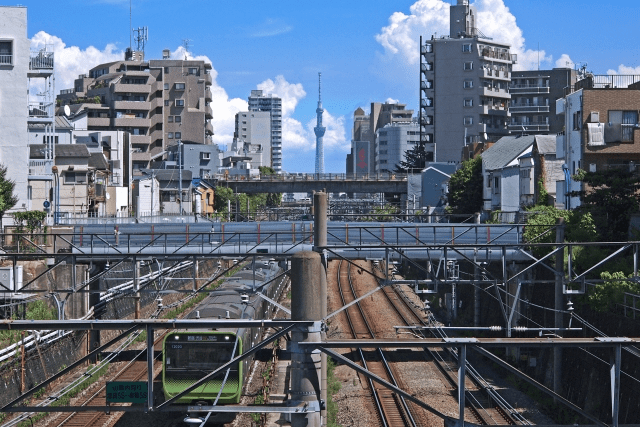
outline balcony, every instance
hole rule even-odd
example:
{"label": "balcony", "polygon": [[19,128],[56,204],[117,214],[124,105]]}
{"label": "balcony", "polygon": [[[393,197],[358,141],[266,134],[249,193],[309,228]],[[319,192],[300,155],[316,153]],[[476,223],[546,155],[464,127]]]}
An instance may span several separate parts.
{"label": "balcony", "polygon": [[131,155],[131,160],[134,161],[149,161],[150,159],[150,153],[146,151],[137,150],[133,149]]}
{"label": "balcony", "polygon": [[515,105],[510,105],[509,110],[513,113],[550,113],[550,106],[530,105],[523,105],[517,104]]}
{"label": "balcony", "polygon": [[207,102],[211,102],[212,100],[212,93],[210,89],[208,88],[206,88],[205,93],[205,101]]}
{"label": "balcony", "polygon": [[214,131],[213,127],[211,123],[207,121],[205,125],[205,135],[214,135]]}
{"label": "balcony", "polygon": [[111,119],[108,117],[88,117],[87,120],[87,125],[90,127],[110,127],[111,125]]}
{"label": "balcony", "polygon": [[151,91],[151,84],[129,84],[117,83],[111,87],[113,93],[130,93],[149,94]]}
{"label": "balcony", "polygon": [[130,135],[130,143],[131,145],[138,144],[147,144],[147,146],[150,142],[150,137],[146,135]]}
{"label": "balcony", "polygon": [[210,73],[205,73],[203,77],[204,78],[205,86],[209,86],[212,85],[212,77]]}
{"label": "balcony", "polygon": [[494,98],[500,98],[511,99],[511,94],[506,90],[505,89],[493,88],[484,87],[483,89],[482,96]]}
{"label": "balcony", "polygon": [[47,103],[29,103],[28,110],[29,122],[51,122],[53,119],[53,102]]}
{"label": "balcony", "polygon": [[150,124],[150,120],[145,118],[137,118],[133,117],[131,118],[123,117],[115,118],[114,122],[114,126],[120,128],[132,127],[137,128],[147,128]]}
{"label": "balcony", "polygon": [[28,173],[28,180],[52,180],[53,177],[52,172],[53,160],[29,160]]}
{"label": "balcony", "polygon": [[517,84],[511,84],[510,87],[510,92],[513,94],[550,94],[550,88],[537,85]]}
{"label": "balcony", "polygon": [[1,55],[0,56],[0,66],[12,66],[13,64],[13,55],[11,54],[3,54]]}
{"label": "balcony", "polygon": [[489,48],[486,48],[481,51],[479,51],[479,55],[486,58],[490,58],[494,60],[503,61],[509,63],[516,63],[517,59],[517,55],[512,55],[507,51],[497,50]]}
{"label": "balcony", "polygon": [[507,71],[491,69],[484,68],[483,71],[483,75],[482,77],[491,79],[495,79],[507,81],[510,81],[509,72]]}
{"label": "balcony", "polygon": [[144,101],[114,101],[114,109],[119,110],[143,110],[147,111],[151,109],[151,103]]}
{"label": "balcony", "polygon": [[208,105],[206,106],[205,107],[205,119],[209,120],[213,118],[213,113],[212,108]]}
{"label": "balcony", "polygon": [[[28,77],[48,77],[53,74],[54,66],[54,53],[41,50],[43,51],[33,52],[30,55]],[[0,58],[0,63],[5,63],[1,60]]]}
{"label": "balcony", "polygon": [[521,131],[528,132],[549,132],[549,124],[545,122],[533,122],[535,123],[521,124],[509,124],[508,127],[509,131],[516,134]]}
{"label": "balcony", "polygon": [[486,115],[495,115],[508,117],[510,116],[510,112],[508,111],[504,105],[486,105],[482,106],[481,114]]}

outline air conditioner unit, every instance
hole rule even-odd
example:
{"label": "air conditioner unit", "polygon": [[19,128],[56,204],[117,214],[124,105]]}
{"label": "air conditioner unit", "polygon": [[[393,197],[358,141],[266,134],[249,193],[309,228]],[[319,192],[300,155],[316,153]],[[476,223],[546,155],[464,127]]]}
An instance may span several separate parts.
{"label": "air conditioner unit", "polygon": [[0,283],[3,287],[0,289],[5,292],[7,288],[12,292],[14,292],[22,287],[23,273],[23,266],[16,266],[14,271],[14,267],[0,267]]}
{"label": "air conditioner unit", "polygon": [[598,123],[600,122],[599,117],[599,112],[593,112],[593,110],[590,114],[590,120],[588,120],[592,123]]}

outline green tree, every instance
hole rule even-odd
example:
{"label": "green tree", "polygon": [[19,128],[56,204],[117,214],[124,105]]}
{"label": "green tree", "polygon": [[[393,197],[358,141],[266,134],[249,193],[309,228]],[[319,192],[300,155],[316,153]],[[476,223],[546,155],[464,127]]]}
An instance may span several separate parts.
{"label": "green tree", "polygon": [[[266,200],[265,199],[266,206],[270,207],[274,207],[281,206],[282,197],[282,193],[267,193]],[[276,171],[272,167],[266,166],[260,166],[259,169],[261,175],[276,175]]]}
{"label": "green tree", "polygon": [[626,168],[614,168],[595,172],[579,171],[573,178],[584,183],[589,189],[570,193],[571,196],[579,196],[581,200],[581,205],[577,210],[584,213],[589,213],[593,216],[600,238],[605,241],[628,241],[628,230],[631,215],[639,211],[639,205],[640,177]]}
{"label": "green tree", "polygon": [[0,165],[0,223],[1,225],[4,213],[14,207],[18,201],[18,197],[14,193],[15,186],[15,182],[7,177],[7,167],[4,165]]}
{"label": "green tree", "polygon": [[449,182],[448,196],[449,212],[456,214],[470,214],[478,212],[482,209],[483,197],[483,192],[482,161],[480,156],[463,162],[461,168],[451,175]]}
{"label": "green tree", "polygon": [[396,165],[395,171],[399,173],[418,173],[424,169],[425,169],[427,162],[432,160],[432,154],[426,151],[426,142],[421,141],[410,150],[405,151],[405,160]]}

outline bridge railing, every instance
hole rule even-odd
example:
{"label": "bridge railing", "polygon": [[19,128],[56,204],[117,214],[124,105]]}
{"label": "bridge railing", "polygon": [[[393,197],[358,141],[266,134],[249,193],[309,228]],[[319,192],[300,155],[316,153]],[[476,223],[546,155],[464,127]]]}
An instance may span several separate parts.
{"label": "bridge railing", "polygon": [[348,180],[365,181],[407,181],[407,174],[388,173],[360,174],[353,173],[349,174],[343,173],[337,174],[288,174],[258,175],[250,177],[242,175],[216,175],[215,178],[222,181],[261,181],[274,182],[307,181],[344,181]]}

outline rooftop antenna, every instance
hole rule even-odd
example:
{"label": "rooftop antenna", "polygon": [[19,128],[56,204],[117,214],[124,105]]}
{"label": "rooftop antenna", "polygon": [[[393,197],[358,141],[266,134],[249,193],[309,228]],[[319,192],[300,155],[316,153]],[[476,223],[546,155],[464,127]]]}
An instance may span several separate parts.
{"label": "rooftop antenna", "polygon": [[132,26],[132,0],[130,0],[130,42],[129,46],[130,50],[132,46],[132,35],[133,31]]}
{"label": "rooftop antenna", "polygon": [[183,45],[185,50],[184,59],[185,60],[187,60],[188,59],[190,44],[192,40],[190,39],[183,39]]}
{"label": "rooftop antenna", "polygon": [[132,31],[136,33],[135,40],[137,44],[137,51],[142,52],[144,53],[145,47],[145,45],[148,40],[148,27],[144,26],[146,27],[139,27]]}

